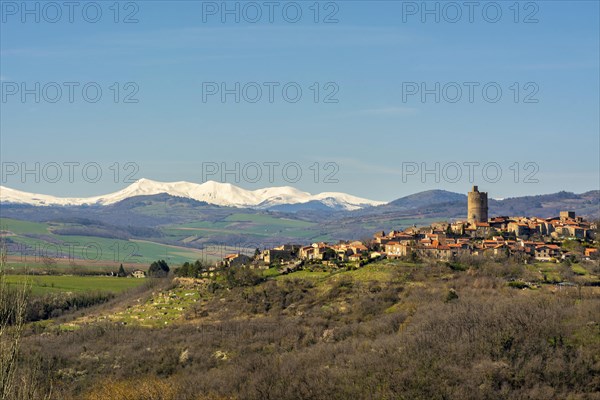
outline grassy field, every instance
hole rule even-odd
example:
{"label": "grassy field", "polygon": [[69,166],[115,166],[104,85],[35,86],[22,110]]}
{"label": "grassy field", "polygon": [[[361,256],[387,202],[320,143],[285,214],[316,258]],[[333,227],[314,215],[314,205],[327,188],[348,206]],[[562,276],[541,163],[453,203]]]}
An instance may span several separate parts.
{"label": "grassy field", "polygon": [[[310,222],[276,217],[263,214],[247,214],[237,213],[216,221],[200,221],[164,227],[164,232],[170,239],[188,243],[196,241],[207,242],[218,242],[228,238],[239,238],[232,241],[247,246],[256,247],[275,246],[288,239],[292,238],[302,242],[316,240],[319,232],[313,229],[318,225]],[[332,239],[326,236],[327,240]]]}
{"label": "grassy field", "polygon": [[305,279],[316,281],[323,281],[329,277],[334,273],[328,272],[318,271],[314,271],[300,270],[302,271],[297,271],[289,274],[276,276],[275,279],[282,280]]}
{"label": "grassy field", "polygon": [[100,291],[118,293],[142,285],[146,279],[121,278],[111,277],[77,276],[36,276],[14,275],[7,275],[6,280],[9,285],[21,284],[26,281],[30,286],[33,294],[40,294],[64,292],[77,292]]}
{"label": "grassy field", "polygon": [[[144,268],[157,259],[164,259],[172,266],[178,266],[185,262],[200,259],[206,262],[218,261],[228,254],[240,252],[250,254],[257,248],[273,247],[287,241],[291,238],[300,238],[304,241],[316,232],[309,230],[316,224],[290,219],[284,219],[262,214],[239,214],[230,215],[218,221],[201,221],[162,228],[165,235],[165,241],[178,242],[183,246],[168,245],[148,240],[126,240],[89,236],[56,234],[57,229],[64,228],[64,224],[52,222],[46,223],[38,223],[5,218],[0,218],[0,230],[7,241],[10,267],[34,269],[48,267],[44,262],[46,257],[54,259],[52,267],[68,273],[69,268],[83,268],[96,271],[107,271],[113,269],[122,263],[126,266]],[[186,246],[193,246],[192,241],[205,247],[202,250]],[[318,237],[317,240],[327,240],[327,237]]]}
{"label": "grassy field", "polygon": [[531,273],[531,277],[537,280],[548,282],[559,282],[565,280],[571,280],[570,274],[574,276],[581,282],[594,282],[599,278],[581,265],[575,263],[568,266],[550,262],[537,262],[532,264],[527,265],[526,269]]}
{"label": "grassy field", "polygon": [[0,230],[9,231],[15,234],[29,234],[33,233],[38,234],[45,234],[49,233],[47,224],[24,221],[17,220],[6,218],[0,218]]}
{"label": "grassy field", "polygon": [[172,324],[181,319],[186,311],[200,299],[199,291],[195,289],[178,287],[167,291],[156,293],[145,303],[129,307],[125,310],[110,315],[107,319],[117,322],[123,322],[129,325],[137,325],[145,327],[152,327],[157,328]]}
{"label": "grassy field", "polygon": [[147,265],[158,259],[165,259],[168,263],[177,264],[207,257],[201,250],[179,246],[172,246],[150,241],[117,239],[89,236],[67,235],[58,235],[52,230],[63,226],[55,223],[36,223],[5,218],[0,218],[0,230],[3,231],[3,236],[11,242],[7,245],[9,254],[21,256],[20,262],[25,264],[30,263],[35,267],[43,256],[55,259],[58,264],[78,263],[83,262],[87,265],[96,263],[101,266],[104,262]]}
{"label": "grassy field", "polygon": [[[327,240],[332,239],[314,230],[316,224],[304,221],[282,218],[264,214],[250,214],[236,213],[215,221],[204,220],[185,224],[166,226],[161,229],[165,236],[161,240],[171,243],[180,243],[180,246],[159,243],[154,240],[130,240],[92,236],[58,234],[58,229],[75,227],[86,228],[75,224],[66,224],[54,222],[38,223],[5,218],[0,218],[0,230],[7,243],[9,255],[21,256],[20,263],[24,264],[31,263],[34,268],[44,256],[55,259],[58,264],[81,263],[91,267],[95,261],[100,268],[103,262],[146,265],[158,259],[164,259],[170,264],[179,265],[185,262],[200,259],[211,262],[219,260],[227,254],[235,252],[276,246],[289,241],[297,241],[301,242]],[[194,247],[206,247],[205,251]]]}

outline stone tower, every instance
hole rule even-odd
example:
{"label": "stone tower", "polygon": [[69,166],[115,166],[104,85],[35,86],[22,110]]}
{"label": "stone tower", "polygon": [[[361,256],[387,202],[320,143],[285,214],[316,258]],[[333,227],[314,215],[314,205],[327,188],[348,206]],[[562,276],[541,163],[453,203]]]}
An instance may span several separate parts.
{"label": "stone tower", "polygon": [[487,192],[478,192],[478,186],[473,186],[472,191],[468,193],[468,214],[467,218],[469,223],[484,222],[488,222],[488,201]]}

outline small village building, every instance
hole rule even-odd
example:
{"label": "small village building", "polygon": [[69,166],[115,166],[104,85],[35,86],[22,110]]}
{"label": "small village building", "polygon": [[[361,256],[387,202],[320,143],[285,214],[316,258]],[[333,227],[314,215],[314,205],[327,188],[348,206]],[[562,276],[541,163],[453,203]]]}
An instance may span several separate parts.
{"label": "small village building", "polygon": [[238,253],[236,254],[232,254],[225,256],[222,263],[224,267],[230,268],[231,267],[239,267],[246,266],[250,265],[252,259],[248,256],[243,254]]}
{"label": "small village building", "polygon": [[135,270],[131,273],[131,277],[140,279],[141,278],[145,278],[146,276],[146,275],[145,271],[141,270]]}
{"label": "small village building", "polygon": [[560,257],[560,247],[556,245],[550,244],[546,244],[542,245],[535,246],[534,255],[535,259],[541,261],[550,261],[559,257]]}

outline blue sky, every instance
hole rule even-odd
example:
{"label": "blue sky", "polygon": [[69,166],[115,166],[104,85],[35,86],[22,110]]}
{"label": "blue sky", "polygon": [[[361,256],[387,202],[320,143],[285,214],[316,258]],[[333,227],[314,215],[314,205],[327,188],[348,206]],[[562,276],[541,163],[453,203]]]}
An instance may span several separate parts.
{"label": "blue sky", "polygon": [[[426,2],[432,10],[439,9],[438,15],[424,13],[422,2],[384,1],[354,1],[320,2],[316,24],[314,2],[275,2],[272,24],[261,0],[262,17],[253,24],[253,9],[241,2],[227,2],[229,8],[241,7],[239,23],[229,14],[223,23],[219,2],[183,1],[120,2],[117,17],[113,2],[95,2],[85,16],[91,21],[97,8],[103,12],[96,24],[85,20],[81,7],[74,10],[72,23],[65,7],[56,24],[54,10],[39,3],[39,23],[35,14],[23,14],[21,2],[2,2],[0,44],[2,185],[26,191],[67,196],[91,196],[125,188],[125,176],[158,180],[203,182],[208,162],[231,169],[240,162],[239,182],[232,173],[224,180],[251,189],[276,185],[291,185],[310,192],[340,191],[378,200],[388,200],[435,187],[464,193],[475,183],[496,198],[565,190],[579,192],[600,188],[599,2],[587,1],[495,2],[477,2],[472,23],[463,2],[458,2],[462,17],[443,2]],[[234,96],[207,95],[205,91],[211,82],[231,88],[254,82],[236,104]],[[102,89],[102,97],[95,104],[84,99],[80,87],[91,82]],[[284,100],[282,86],[302,89],[302,97],[295,103]],[[92,163],[103,172],[101,179],[83,177],[82,166]],[[283,174],[283,166],[291,163],[303,173],[297,181]],[[40,101],[36,103],[33,93],[22,98],[21,87],[33,88],[40,83]],[[68,99],[64,82],[77,82],[72,103]],[[245,179],[244,170],[253,177],[256,164],[261,165],[262,179]],[[263,90],[261,100],[250,103],[256,83]],[[273,102],[269,102],[265,82],[275,82]],[[72,182],[67,178],[68,162],[77,162]],[[40,164],[39,180],[34,173],[22,176],[23,168],[33,169]],[[55,100],[52,81],[64,88],[61,96]],[[267,178],[269,162],[275,162],[273,183]],[[125,96],[136,91],[137,103],[124,103]],[[303,13],[298,22],[292,22],[296,4]],[[468,165],[474,165],[474,181],[470,183]],[[55,178],[56,163],[61,166],[62,178]],[[436,162],[440,170],[421,176],[421,169],[436,170]],[[473,101],[468,101],[468,82],[473,88]],[[122,23],[130,13],[137,23]],[[323,22],[330,13],[337,23]],[[433,91],[422,99],[421,88]],[[493,103],[497,87],[503,92]],[[463,175],[455,179],[458,164]],[[324,102],[327,95],[338,102]],[[315,162],[321,174],[315,177]],[[223,181],[218,173],[211,179]]]}

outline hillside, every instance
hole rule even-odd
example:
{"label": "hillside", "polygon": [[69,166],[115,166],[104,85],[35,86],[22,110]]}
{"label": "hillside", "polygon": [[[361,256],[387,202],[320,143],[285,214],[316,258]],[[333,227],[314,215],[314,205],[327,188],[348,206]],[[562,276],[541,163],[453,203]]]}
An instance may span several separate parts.
{"label": "hillside", "polygon": [[568,192],[560,192],[552,194],[511,198],[500,200],[491,200],[489,204],[490,210],[490,215],[533,215],[545,218],[558,215],[561,210],[573,210],[579,215],[592,219],[596,219],[600,218],[600,191],[596,190],[580,194],[576,194]]}
{"label": "hillside", "polygon": [[400,209],[415,209],[439,204],[452,203],[466,204],[467,199],[467,195],[441,190],[431,190],[410,195],[400,198],[388,203],[388,206]]}
{"label": "hillside", "polygon": [[[538,265],[504,265],[491,262],[476,265],[416,264],[389,261],[373,264],[354,270],[322,271],[316,268],[281,276],[265,270],[266,281],[251,271],[241,271],[224,279],[167,281],[130,294],[124,294],[107,303],[50,320],[29,324],[23,339],[22,366],[39,365],[26,379],[43,394],[52,385],[53,399],[70,399],[153,398],[150,393],[160,393],[161,400],[266,399],[311,399],[386,398],[470,400],[501,399],[593,398],[598,383],[589,378],[598,374],[598,286],[562,287],[546,283]],[[579,272],[598,281],[597,271],[589,265]],[[563,266],[550,266],[557,275],[572,276]],[[528,282],[523,290],[515,282]]]}

